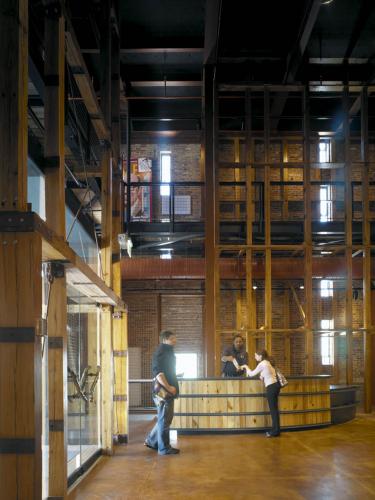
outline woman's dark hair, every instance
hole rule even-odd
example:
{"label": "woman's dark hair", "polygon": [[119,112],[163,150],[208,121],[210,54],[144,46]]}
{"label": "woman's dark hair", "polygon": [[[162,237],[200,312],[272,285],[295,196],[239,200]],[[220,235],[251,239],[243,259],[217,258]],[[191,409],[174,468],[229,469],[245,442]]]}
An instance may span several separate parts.
{"label": "woman's dark hair", "polygon": [[236,338],[241,338],[244,342],[244,339],[242,335],[240,334],[236,334],[235,336],[234,334],[232,341],[234,342]]}
{"label": "woman's dark hair", "polygon": [[176,334],[172,332],[167,330],[164,330],[160,332],[160,341],[163,342],[166,340],[168,340],[170,337],[175,335]]}
{"label": "woman's dark hair", "polygon": [[265,360],[269,360],[269,356],[267,351],[264,349],[262,350],[256,351],[256,355],[257,354],[262,357],[262,361]]}

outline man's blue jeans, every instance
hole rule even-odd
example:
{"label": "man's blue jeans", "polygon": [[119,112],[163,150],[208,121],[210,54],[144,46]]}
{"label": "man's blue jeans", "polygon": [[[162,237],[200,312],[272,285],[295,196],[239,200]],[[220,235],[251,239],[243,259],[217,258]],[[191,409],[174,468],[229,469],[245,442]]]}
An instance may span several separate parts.
{"label": "man's blue jeans", "polygon": [[157,421],[155,425],[146,438],[146,441],[148,445],[157,449],[159,454],[163,455],[170,447],[169,430],[171,423],[173,419],[174,411],[174,398],[163,402],[159,402],[155,397],[154,402],[156,406],[157,410]]}

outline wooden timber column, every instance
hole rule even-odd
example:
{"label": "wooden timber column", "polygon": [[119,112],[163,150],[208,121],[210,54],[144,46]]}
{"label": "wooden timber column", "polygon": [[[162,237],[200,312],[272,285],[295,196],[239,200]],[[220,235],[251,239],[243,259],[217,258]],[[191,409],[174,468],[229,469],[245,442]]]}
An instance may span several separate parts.
{"label": "wooden timber column", "polygon": [[[101,316],[101,327],[102,401],[102,446],[105,454],[112,454],[113,450],[113,334],[112,314],[114,309],[110,306],[103,306]],[[102,177],[101,194],[102,216],[101,227],[102,231],[101,240],[101,261],[104,280],[107,286],[112,287],[112,172],[111,143],[105,143],[101,164],[101,173]],[[101,107],[105,122],[109,127],[111,124],[111,64],[112,60],[111,45],[111,20],[110,16],[111,0],[105,0],[101,3],[102,9],[103,29],[101,33],[100,48],[101,70]]]}
{"label": "wooden timber column", "polygon": [[361,154],[363,163],[362,184],[363,224],[362,232],[363,236],[363,306],[364,342],[364,411],[369,414],[372,409],[372,368],[371,364],[372,358],[371,351],[372,347],[371,338],[372,329],[371,306],[371,236],[369,206],[369,162],[368,119],[368,90],[366,86],[362,89],[361,102]]}
{"label": "wooden timber column", "polygon": [[265,349],[270,353],[272,353],[272,267],[271,232],[271,213],[270,190],[270,110],[270,100],[269,89],[265,86],[264,93],[264,148],[265,154],[264,158],[265,162],[264,173],[264,192],[265,234]]}
{"label": "wooden timber column", "polygon": [[345,317],[346,339],[346,383],[349,385],[353,383],[353,325],[352,300],[353,294],[353,260],[352,255],[353,251],[352,246],[352,221],[353,217],[352,210],[352,166],[350,158],[350,137],[349,104],[349,91],[348,86],[344,86],[344,111],[343,130],[344,134],[345,162],[345,248],[346,286]]}
{"label": "wooden timber column", "polygon": [[[120,148],[121,140],[120,131],[120,42],[119,23],[114,22],[112,33],[112,63],[111,80],[112,84],[111,93],[112,110],[111,115],[113,166],[112,193],[113,198],[112,213],[112,254],[113,290],[120,298],[122,294],[121,285],[120,250],[118,240],[118,234],[123,233],[124,221],[124,198],[123,167],[121,159]],[[114,420],[113,426],[115,435],[119,443],[127,442],[128,432],[128,348],[127,321],[127,311],[115,308],[113,319],[113,357],[114,379],[113,410]],[[114,7],[114,16],[119,11]]]}
{"label": "wooden timber column", "polygon": [[251,97],[250,90],[247,88],[245,96],[245,152],[245,158],[246,202],[246,242],[247,246],[246,255],[246,295],[247,323],[246,346],[249,357],[249,367],[254,368],[254,361],[253,354],[256,349],[256,340],[255,336],[256,320],[255,292],[253,288],[252,252],[253,234],[252,236],[253,228],[254,213],[253,198],[253,177],[254,171],[252,165],[253,150],[251,147]]}
{"label": "wooden timber column", "polygon": [[215,92],[214,69],[214,65],[204,65],[204,90],[203,105],[204,127],[204,139],[203,146],[205,173],[205,215],[205,327],[205,359],[206,376],[220,375],[220,338],[218,334],[218,330],[217,317],[219,308],[220,300],[218,293],[220,293],[220,283],[218,288],[217,283],[219,280],[218,260],[216,252],[216,235],[217,231],[216,210],[216,200],[217,194],[215,190],[216,185],[215,166],[215,127],[214,108]]}
{"label": "wooden timber column", "polygon": [[[41,237],[22,228],[22,211],[27,210],[27,136],[28,58],[28,0],[2,0],[0,6],[0,226],[0,438],[0,497],[9,500],[39,500],[42,494],[41,485],[42,473],[41,450],[41,345],[36,335],[42,309],[41,264]],[[20,231],[10,230],[19,224]]]}
{"label": "wooden timber column", "polygon": [[308,87],[306,85],[303,95],[303,111],[304,133],[304,146],[303,150],[304,162],[304,206],[305,210],[304,231],[304,243],[305,247],[304,264],[304,268],[305,276],[304,280],[305,300],[305,360],[305,374],[313,374],[314,369],[313,356],[312,303],[313,303],[312,280],[312,231],[311,222],[312,218],[311,213],[311,178],[310,155],[310,108]]}
{"label": "wooden timber column", "polygon": [[[46,186],[46,220],[49,228],[55,231],[58,236],[65,240],[65,182],[64,136],[65,58],[65,22],[59,2],[52,1],[45,4],[45,160],[47,167],[45,172]],[[49,496],[54,497],[65,498],[67,494],[67,335],[67,297],[65,272],[63,264],[50,262],[47,271],[50,289],[47,321],[48,343],[48,387],[49,429]]]}

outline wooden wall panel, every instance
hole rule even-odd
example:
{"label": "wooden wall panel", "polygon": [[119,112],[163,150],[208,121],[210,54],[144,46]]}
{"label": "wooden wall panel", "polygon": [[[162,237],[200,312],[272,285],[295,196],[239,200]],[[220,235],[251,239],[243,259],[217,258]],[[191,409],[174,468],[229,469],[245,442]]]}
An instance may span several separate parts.
{"label": "wooden wall panel", "polygon": [[[0,233],[0,304],[0,396],[2,403],[0,407],[0,466],[1,492],[7,500],[30,499],[39,499],[41,495],[41,384],[41,346],[37,335],[38,319],[41,315],[41,238],[33,233]],[[15,447],[11,453],[6,453],[7,446]]]}

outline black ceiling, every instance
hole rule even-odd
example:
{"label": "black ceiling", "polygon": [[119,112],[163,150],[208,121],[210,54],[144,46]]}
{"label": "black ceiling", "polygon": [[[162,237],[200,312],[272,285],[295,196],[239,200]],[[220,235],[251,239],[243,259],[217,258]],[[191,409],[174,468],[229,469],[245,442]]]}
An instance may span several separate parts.
{"label": "black ceiling", "polygon": [[[363,84],[375,82],[375,2],[371,0],[229,0],[119,0],[116,15],[121,30],[121,75],[124,85],[124,94],[129,100],[129,107],[134,131],[179,130],[195,131],[201,127],[201,101],[204,58],[211,44],[215,45],[216,80],[220,83],[246,83],[266,84],[315,82],[328,84],[339,81]],[[95,87],[99,95],[100,68],[99,52],[102,16],[100,0],[67,0],[66,4]],[[34,45],[41,48],[43,27],[43,1],[30,0]]]}

